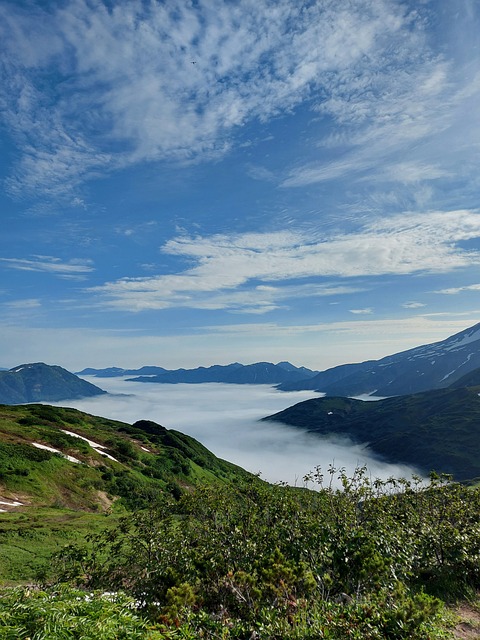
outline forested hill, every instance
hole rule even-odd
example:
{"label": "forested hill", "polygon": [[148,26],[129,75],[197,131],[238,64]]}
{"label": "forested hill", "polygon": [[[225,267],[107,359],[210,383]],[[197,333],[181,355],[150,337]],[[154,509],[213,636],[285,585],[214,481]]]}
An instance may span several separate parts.
{"label": "forested hill", "polygon": [[281,422],[322,436],[329,435],[347,436],[357,443],[367,443],[370,449],[390,462],[412,464],[427,475],[431,470],[451,474],[459,481],[480,477],[480,387],[438,390],[368,402],[344,397],[324,397],[304,401],[264,419]]}

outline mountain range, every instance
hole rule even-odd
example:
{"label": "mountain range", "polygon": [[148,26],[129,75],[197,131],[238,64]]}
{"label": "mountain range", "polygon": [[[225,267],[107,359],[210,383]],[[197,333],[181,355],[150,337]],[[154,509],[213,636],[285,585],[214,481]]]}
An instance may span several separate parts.
{"label": "mountain range", "polygon": [[62,367],[54,365],[47,365],[43,363],[23,364],[6,371],[0,371],[0,403],[7,404],[18,404],[43,401],[50,402],[88,397],[107,393],[98,387],[79,378]]}
{"label": "mountain range", "polygon": [[480,322],[442,341],[421,346],[376,360],[371,360],[353,364],[343,364],[320,372],[301,381],[282,383],[278,388],[285,391],[296,390],[316,390],[330,396],[356,396],[367,394],[386,397],[410,394],[433,389],[446,388],[466,375],[480,367]]}
{"label": "mountain range", "polygon": [[[169,370],[151,366],[128,370],[114,367],[103,369],[84,369],[80,374],[100,377],[127,376],[135,372],[144,374],[128,379],[143,382],[170,384],[177,383],[227,382],[241,384],[276,384],[280,390],[311,389],[325,392],[326,397],[303,402],[265,419],[282,422],[324,436],[347,436],[355,442],[363,444],[390,462],[406,463],[426,472],[432,469],[453,474],[458,481],[480,477],[480,335],[480,323],[442,341],[401,352],[381,359],[342,365],[321,372],[317,372],[285,362],[275,364],[264,362],[247,365],[237,363],[192,369]],[[103,394],[103,390],[56,366],[35,363],[18,366],[8,371],[0,371],[0,403],[12,404],[69,399]],[[363,394],[388,397],[372,402],[365,402],[351,397]]]}
{"label": "mountain range", "polygon": [[215,365],[208,367],[200,367],[193,369],[186,369],[168,370],[161,367],[151,366],[145,366],[139,369],[124,369],[116,367],[111,367],[104,369],[96,369],[88,368],[76,373],[78,375],[100,377],[136,376],[128,380],[138,382],[172,384],[183,383],[193,384],[210,383],[257,384],[270,384],[293,383],[314,376],[317,372],[304,367],[297,367],[288,362],[280,362],[276,364],[268,362],[260,362],[246,365],[235,363],[227,365]]}

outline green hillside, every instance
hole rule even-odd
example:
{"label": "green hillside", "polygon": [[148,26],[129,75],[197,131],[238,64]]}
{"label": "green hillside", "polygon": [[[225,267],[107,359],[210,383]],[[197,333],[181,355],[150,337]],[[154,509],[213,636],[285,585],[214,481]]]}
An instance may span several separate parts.
{"label": "green hillside", "polygon": [[[147,420],[128,425],[73,410],[42,405],[0,406],[0,510],[0,595],[0,639],[29,638],[104,640],[136,639],[141,640],[345,640],[447,640],[453,619],[444,605],[453,598],[473,598],[480,587],[480,490],[434,477],[429,485],[420,480],[375,480],[362,468],[349,478],[341,469],[314,470],[305,489],[270,484],[216,457],[194,439]],[[346,416],[356,409],[355,401],[329,399],[328,415]]]}
{"label": "green hillside", "polygon": [[454,389],[450,388],[368,402],[342,397],[327,397],[309,400],[297,404],[265,419],[276,421],[304,429],[317,434],[347,436],[357,443],[368,443],[370,449],[390,462],[413,465],[427,474],[432,470],[453,475],[456,480],[463,481],[480,477],[480,406],[479,387]]}
{"label": "green hillside", "polygon": [[[106,526],[105,512],[119,514],[143,507],[160,494],[166,493],[176,496],[196,485],[211,482],[225,483],[250,477],[248,473],[232,464],[219,459],[194,439],[179,432],[167,429],[151,421],[140,421],[132,425],[86,414],[73,409],[34,404],[19,406],[0,405],[0,537],[0,580],[30,580],[42,562],[53,551],[89,531],[98,530]],[[54,448],[58,453],[37,446]],[[81,436],[92,443],[80,438],[69,434]]]}

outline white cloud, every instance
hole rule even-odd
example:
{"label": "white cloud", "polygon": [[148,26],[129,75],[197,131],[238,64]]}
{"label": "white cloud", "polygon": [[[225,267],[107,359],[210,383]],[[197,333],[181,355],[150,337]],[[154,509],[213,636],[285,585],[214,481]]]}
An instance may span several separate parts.
{"label": "white cloud", "polygon": [[388,464],[375,458],[365,446],[352,444],[348,439],[316,436],[286,425],[259,422],[260,418],[273,414],[293,404],[319,395],[312,392],[283,393],[271,387],[265,386],[213,384],[195,385],[164,385],[126,382],[121,379],[105,379],[87,378],[94,384],[102,383],[107,390],[119,395],[57,403],[63,406],[69,406],[97,415],[132,423],[141,419],[150,419],[170,429],[175,429],[193,436],[218,456],[241,466],[254,473],[260,472],[265,480],[272,482],[288,482],[302,487],[305,475],[319,466],[326,470],[331,463],[340,468],[344,466],[350,475],[358,467],[366,464],[373,477],[410,477],[414,470],[406,466]]}
{"label": "white cloud", "polygon": [[94,270],[90,260],[71,259],[66,263],[59,258],[50,256],[34,256],[30,259],[16,258],[0,258],[0,263],[9,268],[24,271],[33,271],[49,273],[64,278],[74,278],[76,279],[83,278],[85,274]]}
{"label": "white cloud", "polygon": [[371,308],[364,308],[360,309],[349,309],[349,312],[355,315],[368,315],[373,314],[373,309]]}
{"label": "white cloud", "polygon": [[451,295],[455,295],[465,291],[480,291],[480,284],[473,284],[471,285],[467,285],[459,287],[448,288],[436,291],[435,293]]}
{"label": "white cloud", "polygon": [[33,299],[21,299],[13,301],[3,303],[8,307],[13,310],[28,310],[37,308],[41,306],[41,302],[37,299],[31,298]]}
{"label": "white cloud", "polygon": [[421,308],[426,306],[426,304],[416,301],[409,301],[402,304],[402,307],[409,309],[412,309]]}
{"label": "white cloud", "polygon": [[[460,241],[480,237],[480,213],[469,211],[431,212],[422,216],[406,214],[386,219],[376,219],[351,233],[326,234],[293,232],[251,233],[205,237],[180,236],[167,242],[161,250],[194,263],[191,268],[176,274],[136,278],[124,278],[88,290],[100,297],[102,305],[133,311],[179,307],[222,309],[260,313],[268,311],[291,298],[348,293],[364,288],[357,283],[344,289],[338,283],[328,286],[318,278],[357,278],[392,274],[447,273],[457,269],[480,264],[480,252],[466,251],[456,245]],[[315,279],[315,283],[308,282],[301,286],[291,281],[298,279]],[[255,288],[258,284],[271,286],[268,290]]]}
{"label": "white cloud", "polygon": [[[371,91],[374,97],[393,88],[388,105],[419,79],[415,66],[422,66],[422,89],[414,94],[435,94],[443,87],[441,73],[431,63],[421,32],[421,22],[392,0],[363,0],[340,7],[337,3],[293,3],[289,0],[243,1],[228,4],[220,0],[190,4],[175,0],[166,4],[131,1],[108,4],[83,0],[68,0],[61,6],[25,11],[9,2],[0,9],[4,27],[0,32],[5,63],[3,94],[7,124],[22,150],[22,158],[7,183],[11,193],[21,196],[22,189],[56,194],[99,172],[145,160],[170,159],[182,160],[220,155],[229,149],[234,130],[255,119],[265,120],[290,110],[317,92],[322,94],[321,109],[341,122],[371,117],[372,99],[364,97]],[[408,62],[412,78],[398,72]],[[51,69],[51,86],[44,81]],[[396,114],[406,105],[405,97]]]}
{"label": "white cloud", "polygon": [[58,364],[72,371],[78,371],[86,367],[120,366],[126,368],[134,368],[149,364],[171,368],[204,366],[239,361],[247,364],[258,361],[276,362],[286,360],[318,370],[341,364],[382,357],[403,350],[444,339],[480,321],[480,308],[464,314],[431,314],[399,319],[390,317],[379,320],[359,316],[348,321],[302,325],[288,325],[271,322],[261,322],[225,325],[218,324],[186,330],[173,324],[159,329],[155,335],[145,335],[143,331],[119,331],[95,329],[80,325],[74,328],[47,328],[24,326],[16,314],[10,324],[3,314],[0,334],[1,366],[11,368],[21,363],[41,361],[51,364]]}

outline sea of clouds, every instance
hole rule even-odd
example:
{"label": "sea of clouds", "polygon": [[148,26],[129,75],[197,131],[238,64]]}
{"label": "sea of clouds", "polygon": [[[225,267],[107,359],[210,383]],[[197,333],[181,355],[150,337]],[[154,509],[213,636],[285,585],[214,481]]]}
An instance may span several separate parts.
{"label": "sea of clouds", "polygon": [[123,378],[104,378],[85,377],[85,379],[108,391],[108,395],[56,403],[61,406],[68,406],[96,415],[131,423],[141,419],[152,420],[170,429],[175,429],[194,437],[219,457],[234,463],[254,473],[260,473],[262,478],[271,482],[286,482],[293,485],[304,486],[304,476],[319,466],[326,472],[331,464],[352,474],[356,467],[366,465],[372,477],[409,477],[417,471],[406,466],[388,464],[375,457],[364,445],[354,444],[347,439],[335,437],[320,437],[280,423],[260,422],[261,418],[282,410],[296,403],[322,395],[314,392],[306,391],[285,393],[266,385],[200,384],[165,384],[130,382]]}

